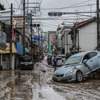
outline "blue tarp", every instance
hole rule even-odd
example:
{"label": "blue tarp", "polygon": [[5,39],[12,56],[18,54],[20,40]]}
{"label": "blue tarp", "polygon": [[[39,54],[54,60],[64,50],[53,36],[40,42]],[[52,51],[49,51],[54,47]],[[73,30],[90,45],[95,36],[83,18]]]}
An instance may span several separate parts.
{"label": "blue tarp", "polygon": [[18,54],[22,55],[23,53],[23,45],[17,42],[16,43],[16,48],[18,52],[17,54]]}

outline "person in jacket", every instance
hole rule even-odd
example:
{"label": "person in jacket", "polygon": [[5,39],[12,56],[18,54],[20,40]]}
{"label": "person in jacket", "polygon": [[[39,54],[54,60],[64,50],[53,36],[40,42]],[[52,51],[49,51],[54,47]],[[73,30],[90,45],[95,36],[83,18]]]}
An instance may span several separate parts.
{"label": "person in jacket", "polygon": [[57,60],[56,56],[54,56],[53,61],[54,70],[56,70],[57,64]]}
{"label": "person in jacket", "polygon": [[48,65],[48,56],[46,55],[44,55],[42,62],[43,71],[46,72],[46,68]]}

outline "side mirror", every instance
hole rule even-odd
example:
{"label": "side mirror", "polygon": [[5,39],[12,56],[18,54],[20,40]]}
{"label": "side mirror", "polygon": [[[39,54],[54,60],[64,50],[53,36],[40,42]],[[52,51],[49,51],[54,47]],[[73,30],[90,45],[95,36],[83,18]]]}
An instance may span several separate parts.
{"label": "side mirror", "polygon": [[82,62],[85,63],[89,60],[86,59]]}

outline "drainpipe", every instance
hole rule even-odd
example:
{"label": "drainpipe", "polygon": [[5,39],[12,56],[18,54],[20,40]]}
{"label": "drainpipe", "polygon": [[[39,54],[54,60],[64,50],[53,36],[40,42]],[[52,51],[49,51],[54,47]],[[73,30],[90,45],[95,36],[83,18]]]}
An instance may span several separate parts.
{"label": "drainpipe", "polygon": [[79,51],[79,30],[77,30],[78,32],[78,53]]}
{"label": "drainpipe", "polygon": [[74,55],[75,53],[76,42],[76,38],[75,40],[76,37],[75,36],[76,32],[75,34],[75,27],[74,29]]}

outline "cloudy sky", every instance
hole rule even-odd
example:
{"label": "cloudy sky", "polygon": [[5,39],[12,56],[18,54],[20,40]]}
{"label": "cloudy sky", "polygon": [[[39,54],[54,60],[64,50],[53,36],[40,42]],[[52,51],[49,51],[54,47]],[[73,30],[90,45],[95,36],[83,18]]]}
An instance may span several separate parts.
{"label": "cloudy sky", "polygon": [[[79,12],[84,11],[82,12],[88,11],[92,11],[90,12],[96,11],[96,0],[26,0],[27,3],[27,1],[32,2],[41,2],[41,14],[42,12],[41,16],[37,17],[39,18],[38,20],[36,16],[34,19],[34,23],[36,22],[40,22],[43,29],[43,31],[51,31],[56,30],[59,25],[60,27],[62,22],[63,24],[63,22],[68,25],[72,25],[73,23],[78,22],[82,20],[85,20],[93,16],[95,16],[95,14],[89,14],[91,13],[86,14],[80,13],[82,14],[67,14],[60,17],[53,17],[48,16],[48,12],[52,11],[52,12],[56,11],[54,12],[58,11],[61,12],[59,11],[66,12]],[[12,2],[14,7],[15,8],[15,12],[16,14],[20,12],[22,7],[22,1],[24,0],[0,0],[0,3],[4,5],[6,9],[9,9]],[[32,4],[31,6],[33,6]],[[52,21],[51,19],[52,18]]]}

